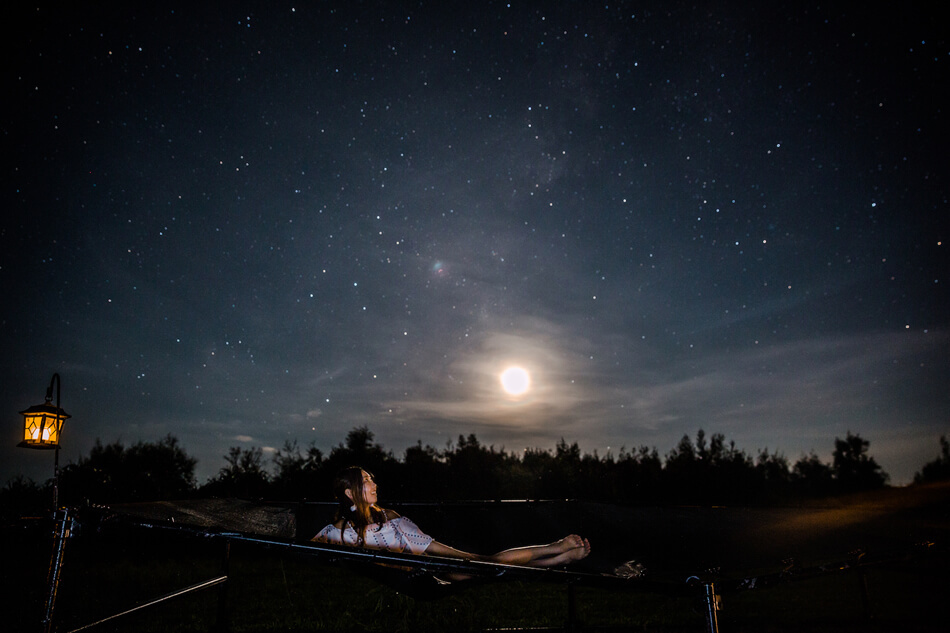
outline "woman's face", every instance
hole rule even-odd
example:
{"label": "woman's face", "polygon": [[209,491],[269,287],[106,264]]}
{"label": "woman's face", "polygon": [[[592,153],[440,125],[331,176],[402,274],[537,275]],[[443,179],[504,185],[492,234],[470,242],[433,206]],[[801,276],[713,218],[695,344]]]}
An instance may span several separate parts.
{"label": "woman's face", "polygon": [[371,475],[365,471],[362,471],[363,484],[362,485],[362,494],[363,498],[367,504],[372,505],[376,504],[378,500],[377,497],[377,486]]}

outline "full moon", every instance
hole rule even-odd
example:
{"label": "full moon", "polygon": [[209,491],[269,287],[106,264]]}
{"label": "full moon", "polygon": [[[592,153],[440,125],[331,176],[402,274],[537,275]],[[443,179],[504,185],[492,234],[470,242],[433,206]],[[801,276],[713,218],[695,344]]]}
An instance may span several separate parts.
{"label": "full moon", "polygon": [[509,367],[500,375],[500,381],[505,392],[511,395],[520,395],[525,393],[530,387],[530,376],[527,371],[519,367]]}

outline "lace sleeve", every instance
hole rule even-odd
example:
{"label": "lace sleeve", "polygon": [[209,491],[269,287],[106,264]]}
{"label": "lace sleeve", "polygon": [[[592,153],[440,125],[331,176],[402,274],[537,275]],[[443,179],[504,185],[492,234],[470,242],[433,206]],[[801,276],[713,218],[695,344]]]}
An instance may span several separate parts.
{"label": "lace sleeve", "polygon": [[434,539],[430,536],[422,532],[416,524],[406,517],[400,517],[390,522],[393,526],[403,542],[412,554],[423,554]]}
{"label": "lace sleeve", "polygon": [[322,529],[318,534],[311,539],[311,541],[333,544],[342,544],[342,531],[334,526],[333,524],[329,524]]}

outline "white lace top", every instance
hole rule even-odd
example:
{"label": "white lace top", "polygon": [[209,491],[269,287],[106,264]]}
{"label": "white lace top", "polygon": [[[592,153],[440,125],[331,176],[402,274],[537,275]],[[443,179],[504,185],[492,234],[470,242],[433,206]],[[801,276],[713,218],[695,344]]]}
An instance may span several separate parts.
{"label": "white lace top", "polygon": [[[366,527],[364,547],[402,553],[423,554],[434,539],[424,533],[409,519],[405,517],[398,517],[380,524],[374,523]],[[344,531],[330,523],[311,540],[334,544],[358,545],[358,535],[352,525],[347,524]]]}

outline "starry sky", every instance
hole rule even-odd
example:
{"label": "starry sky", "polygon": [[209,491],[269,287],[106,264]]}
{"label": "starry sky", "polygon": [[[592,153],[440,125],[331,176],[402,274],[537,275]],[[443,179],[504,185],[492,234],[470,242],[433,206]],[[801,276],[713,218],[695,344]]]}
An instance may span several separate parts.
{"label": "starry sky", "polygon": [[[396,456],[419,441],[441,448],[463,433],[507,451],[553,447],[561,437],[601,456],[647,444],[667,453],[684,434],[721,433],[748,452],[781,451],[792,461],[811,451],[830,461],[834,438],[859,432],[894,484],[905,483],[939,452],[938,437],[950,431],[947,85],[950,50],[945,23],[912,3],[878,13],[807,1],[774,8],[771,3],[487,2],[274,2],[82,8],[39,2],[17,8],[4,20],[7,49],[0,251],[3,442],[0,448],[0,484],[19,474],[41,481],[53,474],[51,454],[19,449],[22,409],[41,403],[53,372],[61,374],[63,408],[72,415],[63,434],[62,464],[88,454],[95,441],[133,443],[174,435],[198,462],[199,483],[216,474],[229,447],[280,449],[288,440],[329,450],[354,427],[366,425]],[[510,365],[526,370],[531,386],[522,394],[505,393],[498,377]]]}

